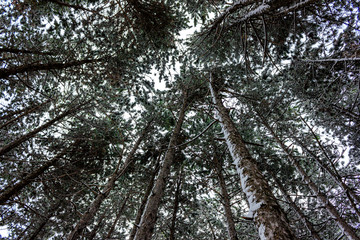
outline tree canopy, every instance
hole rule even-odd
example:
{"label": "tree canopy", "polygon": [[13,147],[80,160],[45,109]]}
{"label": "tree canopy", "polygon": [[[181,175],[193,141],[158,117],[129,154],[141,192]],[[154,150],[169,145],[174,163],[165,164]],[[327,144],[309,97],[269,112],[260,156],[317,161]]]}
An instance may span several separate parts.
{"label": "tree canopy", "polygon": [[300,239],[360,239],[360,2],[356,0],[241,0],[237,1],[111,0],[2,0],[0,6],[0,199],[2,239],[126,239],[131,240],[164,239],[259,239],[263,240]]}

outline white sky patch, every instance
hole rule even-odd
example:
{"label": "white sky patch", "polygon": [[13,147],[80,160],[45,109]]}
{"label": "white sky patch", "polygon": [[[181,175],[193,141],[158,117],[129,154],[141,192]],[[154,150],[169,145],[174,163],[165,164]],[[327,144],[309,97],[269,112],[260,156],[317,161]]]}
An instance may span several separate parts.
{"label": "white sky patch", "polygon": [[196,31],[200,31],[201,26],[199,23],[198,25],[191,27],[187,29],[185,29],[181,31],[180,30],[180,35],[179,39],[180,39],[184,40],[188,38]]}
{"label": "white sky patch", "polygon": [[9,235],[8,227],[6,226],[0,226],[0,237],[4,237],[2,238],[6,237],[6,239]]}
{"label": "white sky patch", "polygon": [[[178,34],[180,34],[178,38],[177,45],[180,51],[185,52],[186,48],[182,45],[178,44],[184,40],[188,39],[195,31],[200,31],[201,25],[199,24],[183,30]],[[158,90],[167,90],[166,83],[165,81],[161,81],[159,80],[158,71],[154,68],[153,68],[148,76],[150,80],[154,82],[154,88]],[[180,73],[181,62],[180,64],[178,61],[175,65],[175,69],[169,68],[168,71],[169,77],[171,82],[174,81],[174,77],[175,75]]]}

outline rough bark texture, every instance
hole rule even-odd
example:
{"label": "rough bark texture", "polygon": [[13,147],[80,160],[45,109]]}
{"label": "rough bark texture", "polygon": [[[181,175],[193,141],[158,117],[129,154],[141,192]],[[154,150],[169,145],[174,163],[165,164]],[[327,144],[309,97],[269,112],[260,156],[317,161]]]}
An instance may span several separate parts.
{"label": "rough bark texture", "polygon": [[[157,161],[154,171],[152,174],[148,185],[141,203],[139,209],[138,209],[134,224],[128,240],[133,240],[136,234],[138,227],[139,224],[141,220],[141,217],[145,208],[147,200],[149,196],[154,185],[154,181],[157,174],[159,170],[159,161]],[[160,159],[161,155],[161,153],[159,156]]]}
{"label": "rough bark texture", "polygon": [[349,239],[354,240],[360,240],[360,239],[356,234],[353,228],[349,225],[347,223],[341,216],[335,207],[331,203],[326,196],[318,187],[307,174],[305,170],[301,166],[299,163],[289,151],[285,145],[275,133],[274,131],[264,118],[259,114],[258,115],[264,125],[276,141],[286,154],[287,154],[289,159],[292,164],[297,170],[302,177],[304,181],[309,187],[316,196],[318,200],[322,203],[329,213],[335,219],[339,226]]}
{"label": "rough bark texture", "polygon": [[213,87],[213,83],[211,80],[210,84],[210,88],[214,104],[216,105],[217,113],[228,147],[240,176],[242,188],[246,195],[250,208],[249,214],[253,217],[261,239],[264,240],[283,240],[296,239],[295,235],[292,232],[288,223],[287,217],[277,202],[267,182],[258,168],[255,160],[251,156],[242,138],[231,119],[228,111],[224,106],[218,94]]}
{"label": "rough bark texture", "polygon": [[227,191],[226,184],[222,171],[222,165],[219,159],[215,156],[214,159],[214,163],[216,167],[216,171],[218,178],[222,196],[222,202],[224,207],[228,230],[229,239],[232,240],[238,240],[237,233],[235,228],[235,224],[233,216],[231,209],[231,204],[229,195]]}
{"label": "rough bark texture", "polygon": [[176,142],[180,132],[181,128],[183,122],[185,117],[185,113],[187,106],[187,98],[186,94],[185,94],[179,116],[168,146],[168,149],[165,155],[164,161],[154,187],[150,196],[148,200],[141,220],[139,228],[135,236],[135,240],[150,240],[152,235],[153,231],[157,218],[157,214],[161,199],[162,199],[167,181],[174,158]]}
{"label": "rough bark texture", "polygon": [[42,166],[31,173],[25,176],[21,181],[17,183],[12,186],[8,186],[0,195],[0,205],[2,205],[3,204],[13,196],[17,194],[26,186],[31,183],[39,176],[56,163],[66,152],[66,150],[64,150],[58,154],[51,160],[47,162]]}
{"label": "rough bark texture", "polygon": [[41,126],[28,133],[24,135],[12,142],[6,145],[0,149],[0,156],[3,155],[8,152],[20,145],[22,143],[28,140],[33,137],[38,133],[48,128],[69,115],[76,112],[77,110],[77,108],[73,108],[64,112],[53,119],[49,121]]}
{"label": "rough bark texture", "polygon": [[115,181],[123,174],[125,173],[128,167],[131,162],[136,151],[141,142],[144,138],[146,134],[151,122],[150,121],[134,145],[131,151],[128,155],[122,168],[115,171],[110,178],[107,183],[103,191],[99,193],[90,205],[87,211],[84,213],[74,229],[67,238],[67,240],[72,240],[79,239],[84,229],[93,219],[100,207],[102,202],[106,199],[115,185]]}

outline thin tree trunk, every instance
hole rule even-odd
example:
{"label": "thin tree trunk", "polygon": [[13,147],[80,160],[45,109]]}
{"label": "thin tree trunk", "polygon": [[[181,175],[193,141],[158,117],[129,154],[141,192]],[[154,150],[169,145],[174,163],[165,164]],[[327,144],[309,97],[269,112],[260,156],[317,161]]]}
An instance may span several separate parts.
{"label": "thin tree trunk", "polygon": [[215,156],[214,157],[214,164],[216,168],[216,172],[218,177],[219,183],[221,190],[222,197],[222,201],[225,211],[225,215],[227,222],[228,231],[229,239],[232,240],[238,240],[237,233],[235,228],[235,224],[233,216],[231,209],[231,204],[229,195],[226,187],[226,183],[222,172],[222,165],[219,159]]}
{"label": "thin tree trunk", "polygon": [[69,115],[77,111],[78,108],[73,108],[64,112],[53,119],[49,121],[41,126],[26,134],[17,139],[1,148],[0,151],[0,156],[3,155],[8,152],[20,145],[22,143],[28,140],[33,137],[38,133],[48,128]]}
{"label": "thin tree trunk", "polygon": [[18,120],[24,116],[31,113],[39,108],[44,105],[50,102],[52,100],[48,100],[32,108],[28,109],[18,116],[10,120],[9,120],[0,126],[0,130],[1,129]]}
{"label": "thin tree trunk", "polygon": [[268,170],[268,171],[278,187],[285,199],[290,206],[297,214],[300,218],[303,223],[306,227],[313,238],[317,240],[321,240],[321,239],[311,222],[310,222],[302,211],[293,201],[283,186],[279,180],[273,173],[269,168],[269,166],[265,163]]}
{"label": "thin tree trunk", "polygon": [[57,70],[64,69],[76,66],[79,66],[88,63],[99,61],[100,60],[89,59],[85,59],[87,60],[74,61],[65,63],[59,62],[55,62],[44,64],[32,64],[20,66],[18,66],[0,70],[0,79],[2,78],[6,78],[12,75],[28,72],[31,72],[43,70]]}
{"label": "thin tree trunk", "polygon": [[7,52],[7,53],[24,54],[28,54],[45,55],[55,55],[54,53],[48,52],[43,52],[36,50],[16,49],[18,48],[10,48],[2,47],[4,48],[0,48],[0,53]]}
{"label": "thin tree trunk", "polygon": [[141,142],[144,138],[150,126],[152,121],[150,121],[141,134],[134,145],[131,151],[127,157],[123,166],[121,169],[116,169],[108,181],[103,191],[99,193],[90,205],[77,224],[74,229],[67,238],[67,240],[72,240],[79,239],[84,229],[92,220],[95,215],[99,209],[102,203],[108,196],[115,185],[115,181],[122,175],[125,173],[129,165],[132,161],[134,155],[137,149]]}
{"label": "thin tree trunk", "polygon": [[261,239],[264,240],[281,240],[296,239],[295,235],[292,232],[288,223],[287,217],[277,202],[266,180],[258,168],[257,164],[250,154],[242,138],[231,119],[228,111],[224,106],[218,94],[214,89],[212,79],[210,79],[210,89],[217,112],[228,148],[231,154],[237,169],[237,171],[240,176],[242,188],[246,195],[250,208],[250,213],[253,217]]}
{"label": "thin tree trunk", "polygon": [[273,178],[278,187],[282,193],[286,200],[289,204],[294,210],[301,219],[302,223],[303,222],[313,238],[317,240],[321,240],[321,239],[317,232],[314,228],[312,224],[298,206],[293,202],[291,198],[286,191],[278,179],[273,176]]}
{"label": "thin tree trunk", "polygon": [[336,172],[329,168],[329,167],[325,162],[321,160],[311,151],[306,147],[304,143],[299,140],[298,138],[294,137],[292,138],[299,144],[301,148],[305,151],[316,161],[318,165],[322,168],[331,176],[334,181],[340,185],[340,187],[345,191],[343,192],[348,192],[352,197],[355,200],[359,203],[360,203],[360,198],[347,184],[343,182],[341,176]]}
{"label": "thin tree trunk", "polygon": [[154,185],[154,181],[157,174],[159,170],[159,159],[160,161],[161,153],[157,162],[153,172],[150,178],[150,180],[146,190],[139,208],[137,212],[135,220],[134,225],[131,232],[128,240],[133,240],[136,234],[139,224],[141,220],[141,217],[145,208],[148,198]]}
{"label": "thin tree trunk", "polygon": [[26,230],[24,230],[17,236],[16,240],[20,240],[23,239],[24,234],[27,232],[28,232],[28,230],[31,226],[32,224],[31,223],[29,224],[28,225],[25,229]]}
{"label": "thin tree trunk", "polygon": [[124,209],[126,205],[127,201],[130,196],[129,194],[124,201],[118,212],[114,221],[108,232],[107,237],[106,235],[105,239],[110,239],[113,232],[115,228],[118,221],[122,215]]}
{"label": "thin tree trunk", "polygon": [[34,240],[38,238],[37,237],[38,235],[48,222],[51,217],[55,214],[56,210],[60,207],[61,203],[61,201],[60,201],[54,205],[50,209],[50,211],[46,217],[47,218],[44,218],[37,228],[28,239],[30,240]]}
{"label": "thin tree trunk", "polygon": [[[17,114],[21,114],[19,115],[22,116],[26,115],[28,113],[32,112],[38,108],[50,102],[51,101],[50,99],[46,101],[35,106],[31,106],[31,105],[20,110],[14,111],[13,112],[9,111],[7,115],[0,116],[0,120],[3,119],[8,119],[12,117]],[[2,125],[1,125],[0,129],[6,126],[5,125],[9,125],[6,123]],[[12,119],[10,120],[7,121],[9,122],[13,122],[14,120]],[[18,116],[13,119],[17,119],[20,117]],[[4,111],[3,113],[0,114],[4,114]]]}
{"label": "thin tree trunk", "polygon": [[179,199],[181,192],[182,177],[182,173],[181,172],[178,174],[176,186],[175,195],[173,206],[172,218],[171,220],[170,231],[169,240],[175,240],[175,236],[176,224],[177,214],[179,207]]}
{"label": "thin tree trunk", "polygon": [[175,152],[175,148],[182,124],[184,120],[187,106],[187,95],[188,94],[184,93],[183,102],[176,125],[173,131],[164,160],[162,167],[161,167],[159,175],[152,190],[152,194],[150,195],[145,208],[140,224],[139,228],[135,236],[135,240],[150,240],[154,229],[157,218],[157,214],[160,203],[163,196],[167,181],[174,158]]}
{"label": "thin tree trunk", "polygon": [[299,163],[293,156],[285,145],[280,139],[265,119],[258,113],[257,113],[262,123],[268,130],[272,136],[287,155],[291,163],[297,170],[300,174],[305,182],[316,196],[318,200],[322,203],[329,213],[335,220],[344,233],[348,236],[349,239],[356,240],[360,240],[360,239],[356,234],[353,228],[349,225],[346,222],[341,216],[335,207],[331,203],[326,196],[311,179],[304,170]]}
{"label": "thin tree trunk", "polygon": [[91,240],[95,238],[97,231],[102,227],[102,223],[105,218],[107,214],[106,210],[100,217],[99,221],[98,222],[94,228],[90,233],[87,240]]}
{"label": "thin tree trunk", "polygon": [[3,204],[13,196],[17,194],[25,187],[29,184],[33,182],[36,178],[42,174],[52,166],[55,165],[58,160],[66,153],[66,149],[59,153],[51,160],[47,162],[42,166],[31,173],[22,178],[22,180],[12,186],[8,186],[0,195],[0,205],[2,205]]}

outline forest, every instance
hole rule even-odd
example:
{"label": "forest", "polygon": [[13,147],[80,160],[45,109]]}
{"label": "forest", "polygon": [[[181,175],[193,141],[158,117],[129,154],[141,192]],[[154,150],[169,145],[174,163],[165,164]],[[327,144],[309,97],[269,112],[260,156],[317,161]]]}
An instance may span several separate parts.
{"label": "forest", "polygon": [[37,239],[162,240],[321,240],[360,240],[360,0],[65,0],[0,0],[0,239],[33,240]]}

